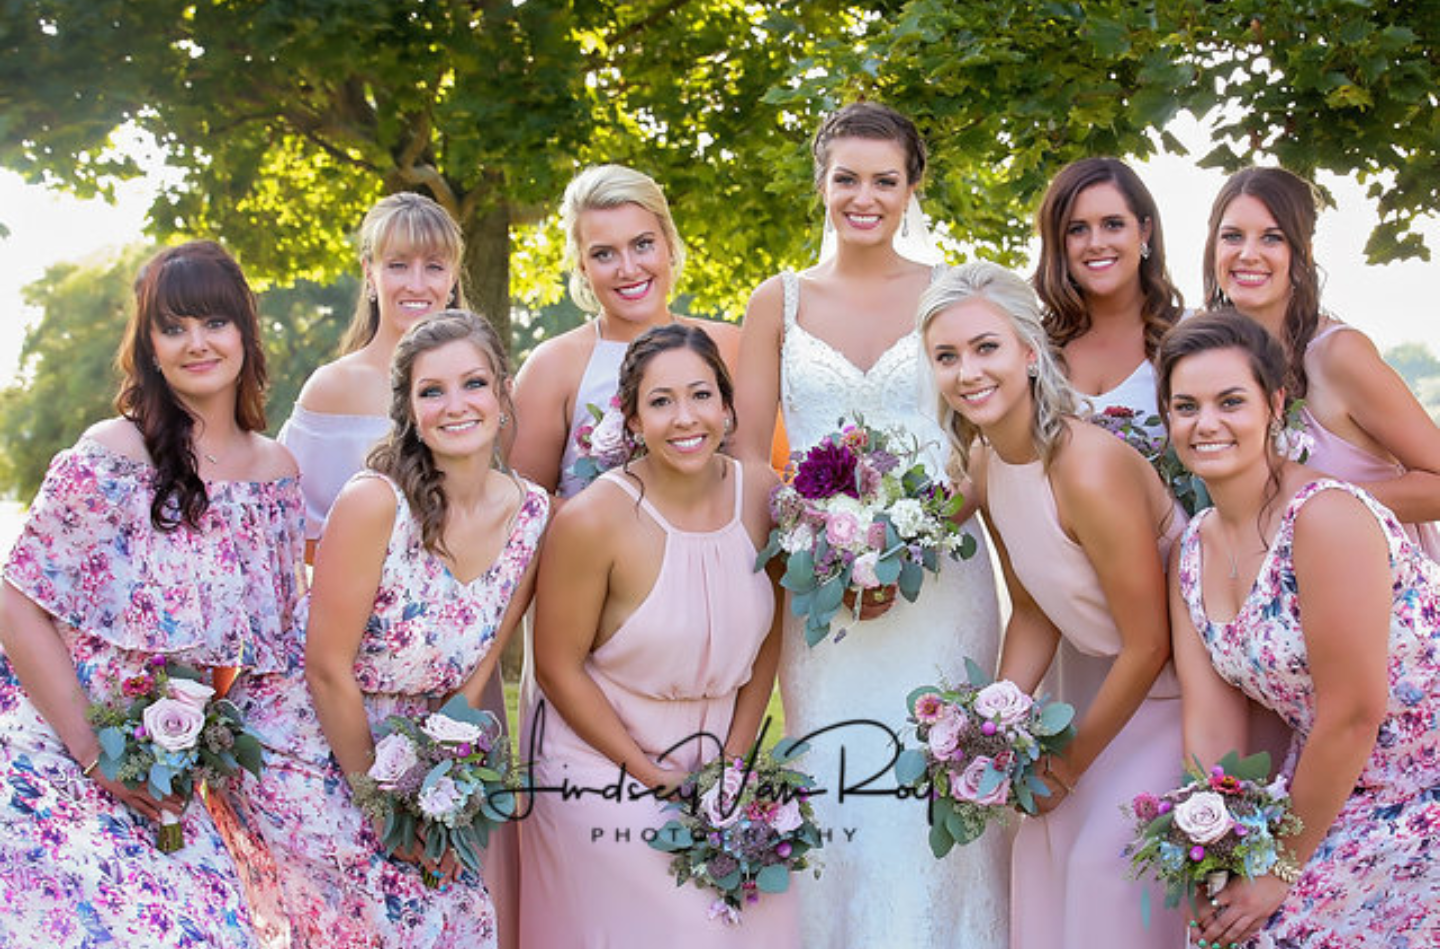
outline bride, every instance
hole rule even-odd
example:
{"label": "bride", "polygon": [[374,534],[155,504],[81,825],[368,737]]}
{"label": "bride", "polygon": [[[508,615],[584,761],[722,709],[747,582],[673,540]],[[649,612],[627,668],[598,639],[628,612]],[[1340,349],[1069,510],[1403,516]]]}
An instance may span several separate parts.
{"label": "bride", "polygon": [[[825,790],[813,800],[821,824],[830,830],[821,879],[802,881],[802,924],[806,949],[893,945],[912,947],[996,946],[1008,943],[1008,845],[998,830],[936,862],[929,850],[925,803],[897,797],[891,764],[911,689],[925,683],[964,681],[966,656],[988,670],[995,668],[999,631],[995,584],[982,532],[973,522],[967,527],[982,545],[970,560],[944,563],[940,577],[928,577],[917,602],[867,600],[858,623],[843,609],[831,628],[850,627],[844,637],[806,646],[802,621],[788,615],[779,670],[788,736],[814,735],[803,765]],[[930,283],[938,260],[914,196],[925,165],[925,149],[913,122],[886,106],[861,101],[827,116],[812,142],[816,186],[825,204],[825,244],[820,263],[798,275],[787,271],[764,282],[752,295],[742,329],[736,451],[751,459],[768,454],[778,405],[792,449],[807,449],[836,428],[838,418],[859,412],[872,427],[902,429],[918,438],[930,473],[942,475],[945,439],[922,392],[926,380],[914,318],[919,297]]]}

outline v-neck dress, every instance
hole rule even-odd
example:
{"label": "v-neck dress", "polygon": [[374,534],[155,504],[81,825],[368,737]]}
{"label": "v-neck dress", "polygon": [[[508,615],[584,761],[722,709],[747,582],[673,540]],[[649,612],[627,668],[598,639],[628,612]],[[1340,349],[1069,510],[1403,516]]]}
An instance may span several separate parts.
{"label": "v-neck dress", "polygon": [[[467,870],[445,891],[425,889],[418,867],[387,858],[369,822],[358,809],[318,721],[304,675],[302,638],[296,635],[286,673],[242,679],[231,694],[266,748],[266,766],[259,780],[248,777],[231,800],[235,815],[222,815],[222,827],[240,858],[254,914],[272,926],[288,921],[295,947],[490,947],[496,944],[495,916],[483,880]],[[467,584],[457,580],[441,560],[422,545],[420,526],[398,485],[370,470],[354,476],[381,478],[395,491],[395,518],[370,616],[353,666],[372,734],[388,715],[416,716],[462,685],[491,648],[508,605],[536,551],[549,511],[548,494],[530,482],[500,554],[486,571]],[[301,629],[308,616],[308,598],[302,602]]]}

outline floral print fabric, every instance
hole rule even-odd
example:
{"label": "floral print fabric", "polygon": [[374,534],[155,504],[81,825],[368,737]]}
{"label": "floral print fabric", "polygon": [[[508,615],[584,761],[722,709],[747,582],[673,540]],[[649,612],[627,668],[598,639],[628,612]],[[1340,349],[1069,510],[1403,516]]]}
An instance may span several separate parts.
{"label": "floral print fabric", "polygon": [[1181,545],[1180,582],[1186,605],[1220,675],[1254,700],[1277,712],[1295,731],[1296,750],[1303,747],[1316,719],[1313,689],[1308,667],[1292,553],[1294,522],[1303,504],[1321,490],[1343,490],[1359,498],[1376,516],[1389,540],[1393,587],[1388,663],[1389,694],[1387,714],[1355,789],[1284,903],[1253,943],[1262,949],[1369,949],[1408,949],[1440,945],[1440,853],[1431,842],[1440,832],[1440,594],[1440,569],[1406,538],[1394,516],[1357,487],[1325,479],[1304,487],[1291,501],[1253,589],[1235,618],[1227,623],[1211,622],[1203,612],[1199,526],[1209,511],[1192,521]]}
{"label": "floral print fabric", "polygon": [[[231,800],[234,812],[218,807],[222,829],[239,856],[255,916],[272,932],[288,924],[293,946],[482,947],[495,945],[494,912],[481,878],[466,872],[447,891],[425,889],[417,867],[387,858],[372,827],[352,802],[349,787],[320,728],[303,674],[303,651],[298,636],[290,637],[291,667],[283,674],[252,677],[237,684],[231,694],[267,747],[266,766],[259,780],[247,777]],[[354,665],[372,732],[391,714],[414,716],[462,685],[490,649],[508,605],[536,551],[549,511],[548,495],[530,483],[497,562],[470,583],[461,583],[421,542],[420,527],[394,483],[396,515],[375,599]],[[371,471],[355,477],[381,477]]]}
{"label": "floral print fabric", "polygon": [[[291,622],[303,552],[302,500],[296,480],[209,483],[210,505],[198,528],[159,533],[150,524],[154,468],[84,439],[55,458],[5,568],[5,579],[52,615],[84,690],[94,702],[118,696],[122,680],[143,670],[151,656],[162,653],[201,667],[253,662],[274,666],[280,630]],[[155,849],[155,825],[127,809],[86,776],[26,694],[7,657],[0,651],[0,906],[0,946],[246,947],[255,944],[236,869],[204,807],[193,802],[184,815],[185,847],[170,856]]]}

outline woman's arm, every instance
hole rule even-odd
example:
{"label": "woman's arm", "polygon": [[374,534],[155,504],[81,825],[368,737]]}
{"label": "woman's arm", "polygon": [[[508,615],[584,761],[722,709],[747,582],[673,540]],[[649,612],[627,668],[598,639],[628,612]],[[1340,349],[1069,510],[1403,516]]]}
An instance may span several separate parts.
{"label": "woman's arm", "polygon": [[[751,677],[738,692],[729,733],[725,738],[725,755],[730,758],[746,756],[757,739],[773,691],[779,660],[786,605],[783,592],[779,584],[784,569],[780,561],[773,559],[766,566],[774,604],[771,625],[752,666]],[[757,550],[763,547],[771,525],[768,499],[780,480],[766,464],[753,462],[744,466],[745,488],[745,503],[744,520]]]}
{"label": "woman's arm", "polygon": [[305,648],[305,672],[318,720],[344,775],[364,774],[374,762],[374,742],[353,668],[367,621],[372,612],[396,512],[396,498],[389,485],[375,477],[350,482],[337,498],[317,552]]}
{"label": "woman's arm", "polygon": [[1077,422],[1050,474],[1060,521],[1083,550],[1095,572],[1121,641],[1121,648],[1084,718],[1077,725],[1076,736],[1054,768],[1071,787],[1127,723],[1145,697],[1170,656],[1170,634],[1164,569],[1158,547],[1158,533],[1153,498],[1162,488],[1152,470],[1134,450],[1096,428]]}
{"label": "woman's arm", "polygon": [[1211,661],[1210,655],[1193,623],[1179,585],[1179,557],[1170,565],[1169,598],[1172,646],[1175,666],[1181,689],[1184,744],[1186,760],[1196,759],[1207,767],[1216,763],[1232,749],[1242,755],[1250,752],[1248,731],[1249,705],[1245,696],[1219,676]]}
{"label": "woman's arm", "polygon": [[[562,507],[555,517],[540,565],[537,583],[534,640],[537,680],[547,700],[582,740],[623,768],[638,781],[650,788],[677,783],[682,774],[654,765],[626,730],[609,701],[584,667],[592,650],[609,592],[611,570],[622,549],[626,528],[617,520],[611,498],[589,491]],[[608,486],[600,491],[611,492],[619,490]]]}
{"label": "woman's arm", "polygon": [[1407,470],[1397,478],[1364,484],[1365,489],[1392,510],[1401,522],[1412,523],[1440,520],[1440,430],[1396,372],[1381,358],[1373,343],[1361,332],[1337,332],[1324,345],[1322,357],[1323,383],[1328,386],[1352,421]]}
{"label": "woman's arm", "polygon": [[1060,638],[1060,633],[1015,574],[1003,538],[994,525],[988,510],[983,506],[979,509],[988,524],[1012,607],[1005,631],[997,676],[1011,681],[1027,693],[1034,693],[1052,663]]}
{"label": "woman's arm", "polygon": [[574,380],[565,352],[559,346],[566,337],[562,336],[539,346],[520,368],[515,380],[513,400],[517,417],[517,437],[509,452],[509,463],[515,471],[553,494],[559,485],[561,463],[569,431],[570,419],[568,402]]}
{"label": "woman's arm", "polygon": [[738,419],[735,446],[737,457],[746,460],[769,460],[780,393],[781,348],[783,333],[783,286],[779,277],[771,277],[752,294],[740,332],[739,363],[745,370],[736,377],[736,406]]}

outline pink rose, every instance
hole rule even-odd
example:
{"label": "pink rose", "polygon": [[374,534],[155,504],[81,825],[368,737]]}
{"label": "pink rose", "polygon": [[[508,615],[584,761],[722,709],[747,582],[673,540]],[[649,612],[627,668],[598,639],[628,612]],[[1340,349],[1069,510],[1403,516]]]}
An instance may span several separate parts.
{"label": "pink rose", "polygon": [[743,812],[738,802],[746,780],[743,771],[727,767],[723,770],[720,778],[701,798],[702,811],[711,824],[716,827],[728,827],[739,819]]}
{"label": "pink rose", "polygon": [[417,765],[419,761],[412,741],[401,733],[391,733],[375,744],[375,761],[368,770],[368,775],[375,780],[379,787],[386,790],[393,790],[404,775]]}
{"label": "pink rose", "polygon": [[878,554],[873,551],[869,551],[856,558],[852,566],[851,579],[852,585],[864,589],[871,589],[882,586],[876,572],[876,566],[878,562]]}
{"label": "pink rose", "polygon": [[778,833],[787,834],[796,830],[803,824],[803,817],[797,800],[791,799],[780,804],[772,816],[770,822],[771,827]]}
{"label": "pink rose", "polygon": [[985,756],[976,756],[959,777],[958,782],[952,782],[952,795],[959,800],[971,802],[981,806],[1000,806],[1007,803],[1009,792],[1009,783],[1003,780],[988,794],[982,796],[979,792],[982,778],[987,770],[993,768],[993,760]]}
{"label": "pink rose", "polygon": [[832,546],[848,549],[854,546],[861,535],[862,528],[858,519],[855,515],[847,511],[838,511],[828,515],[826,523],[826,538]]}
{"label": "pink rose", "polygon": [[151,741],[168,751],[175,752],[185,751],[194,747],[205,723],[203,709],[198,709],[189,703],[162,697],[144,709],[141,719]]}
{"label": "pink rose", "polygon": [[1019,724],[1025,721],[1033,704],[1033,699],[1008,680],[999,680],[981,689],[975,698],[974,709],[977,714],[987,719],[997,720],[1001,725],[1010,726]]}
{"label": "pink rose", "polygon": [[174,700],[191,706],[202,712],[215,693],[214,689],[197,681],[188,679],[171,677],[168,683],[168,697]]}
{"label": "pink rose", "polygon": [[960,745],[960,739],[968,728],[968,720],[963,711],[954,706],[947,706],[938,721],[930,725],[927,740],[930,752],[937,760],[948,760],[954,757]]}

